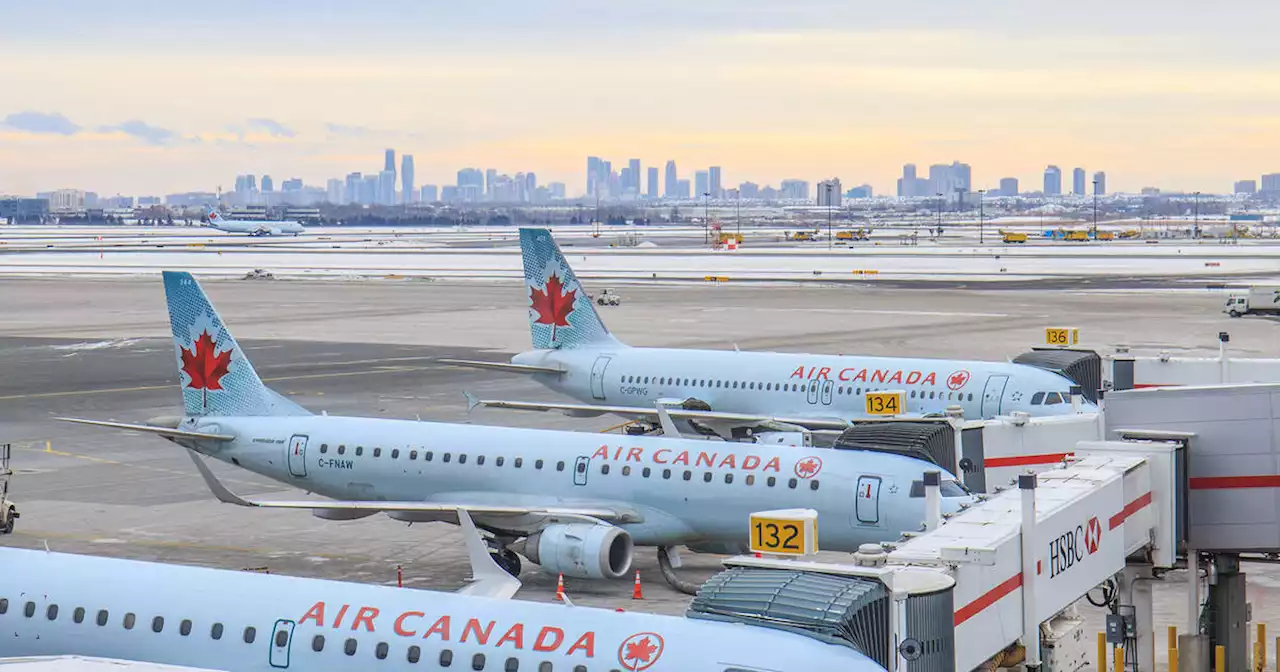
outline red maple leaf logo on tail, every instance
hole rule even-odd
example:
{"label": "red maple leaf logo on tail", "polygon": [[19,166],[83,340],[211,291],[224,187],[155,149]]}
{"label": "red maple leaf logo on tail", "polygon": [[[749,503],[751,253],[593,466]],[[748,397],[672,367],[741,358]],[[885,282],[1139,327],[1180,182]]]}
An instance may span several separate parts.
{"label": "red maple leaf logo on tail", "polygon": [[187,388],[203,390],[203,404],[207,409],[207,390],[222,390],[220,380],[228,373],[231,356],[230,350],[215,354],[216,344],[209,333],[206,331],[193,341],[192,349],[181,348],[182,371],[190,377]]}
{"label": "red maple leaf logo on tail", "polygon": [[545,289],[530,288],[531,307],[538,313],[535,323],[552,326],[552,333],[551,340],[555,341],[557,327],[567,327],[571,326],[567,319],[568,315],[572,313],[577,289],[564,292],[564,286],[557,275],[553,274],[548,278]]}

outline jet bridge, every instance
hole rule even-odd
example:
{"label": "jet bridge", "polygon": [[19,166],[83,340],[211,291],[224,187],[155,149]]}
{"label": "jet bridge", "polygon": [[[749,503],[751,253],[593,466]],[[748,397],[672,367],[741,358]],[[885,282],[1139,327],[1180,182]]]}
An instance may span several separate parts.
{"label": "jet bridge", "polygon": [[[1082,636],[1083,621],[1073,618],[1072,606],[1092,589],[1118,576],[1129,583],[1140,573],[1174,566],[1180,542],[1178,513],[1186,491],[1177,466],[1185,446],[1176,441],[1081,442],[1063,467],[1019,477],[1019,488],[1002,491],[939,524],[937,477],[929,477],[932,531],[911,535],[896,545],[865,545],[850,565],[743,555],[725,560],[727,570],[710,581],[689,608],[689,617],[731,620],[790,630],[858,649],[892,672],[948,672],[973,670],[1022,645],[1028,669],[1058,672],[1084,670],[1091,640]],[[1133,661],[1142,671],[1155,669],[1149,584],[1138,582],[1130,593],[1137,604],[1116,622],[1134,633]],[[809,573],[823,578],[802,580]]]}

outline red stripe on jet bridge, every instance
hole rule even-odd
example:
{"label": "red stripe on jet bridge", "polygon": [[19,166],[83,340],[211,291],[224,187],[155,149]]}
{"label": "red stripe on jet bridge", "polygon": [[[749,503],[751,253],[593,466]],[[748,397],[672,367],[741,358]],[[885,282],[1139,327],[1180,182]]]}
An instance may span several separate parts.
{"label": "red stripe on jet bridge", "polygon": [[990,590],[986,593],[956,611],[954,615],[954,626],[958,626],[1010,594],[1015,590],[1022,586],[1023,580],[1022,573],[1020,572],[1014,576]]}
{"label": "red stripe on jet bridge", "polygon": [[1189,479],[1189,489],[1196,490],[1236,489],[1249,488],[1269,488],[1280,487],[1280,475],[1262,475],[1254,476],[1199,477]]}
{"label": "red stripe on jet bridge", "polygon": [[1152,493],[1148,492],[1127,504],[1121,511],[1110,518],[1109,529],[1114,530],[1125,522],[1126,519],[1147,506],[1152,502]]}
{"label": "red stripe on jet bridge", "polygon": [[1150,388],[1171,387],[1182,386],[1179,384],[1152,384],[1146,383],[1142,384],[1137,383],[1133,384],[1133,389],[1145,389]]}
{"label": "red stripe on jet bridge", "polygon": [[989,468],[1012,467],[1061,463],[1066,458],[1074,455],[1070,452],[1061,453],[984,458],[984,467]]}

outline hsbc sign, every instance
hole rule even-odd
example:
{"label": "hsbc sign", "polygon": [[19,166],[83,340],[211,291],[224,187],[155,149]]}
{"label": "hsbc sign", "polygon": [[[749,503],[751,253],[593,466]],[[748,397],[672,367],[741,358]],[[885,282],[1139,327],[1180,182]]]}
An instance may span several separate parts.
{"label": "hsbc sign", "polygon": [[1084,523],[1050,541],[1048,559],[1050,567],[1050,579],[1056,578],[1083,560],[1098,551],[1102,534],[1102,527],[1098,518],[1094,516]]}

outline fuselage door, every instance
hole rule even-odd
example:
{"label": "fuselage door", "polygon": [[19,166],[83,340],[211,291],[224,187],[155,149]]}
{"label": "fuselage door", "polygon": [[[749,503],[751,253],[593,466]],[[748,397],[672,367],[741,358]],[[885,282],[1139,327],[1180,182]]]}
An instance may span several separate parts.
{"label": "fuselage door", "polygon": [[270,666],[274,668],[287,669],[290,665],[290,657],[292,637],[295,629],[295,621],[282,619],[276,621],[272,635],[269,662]]}
{"label": "fuselage door", "polygon": [[605,372],[610,361],[611,357],[607,355],[602,355],[597,357],[593,365],[590,378],[591,392],[594,399],[599,400],[605,400]]}
{"label": "fuselage door", "polygon": [[590,457],[586,456],[581,456],[576,459],[574,469],[573,480],[575,486],[586,486],[589,469]]}
{"label": "fuselage door", "polygon": [[819,400],[820,386],[821,381],[817,379],[812,379],[808,381],[807,399],[809,404],[817,404]]}
{"label": "fuselage door", "polygon": [[856,504],[856,520],[859,525],[878,525],[880,521],[879,512],[879,498],[881,482],[881,478],[877,476],[860,476],[857,483]]}
{"label": "fuselage door", "polygon": [[988,377],[984,390],[982,401],[981,414],[982,418],[988,418],[1001,413],[1002,400],[1009,377],[1008,375],[994,374]]}
{"label": "fuselage door", "polygon": [[287,448],[288,454],[287,458],[290,474],[296,477],[306,477],[306,447],[308,440],[307,435],[293,435],[290,439]]}
{"label": "fuselage door", "polygon": [[824,405],[830,405],[832,402],[832,397],[834,386],[834,381],[831,380],[827,380],[823,382],[821,390],[821,403]]}

